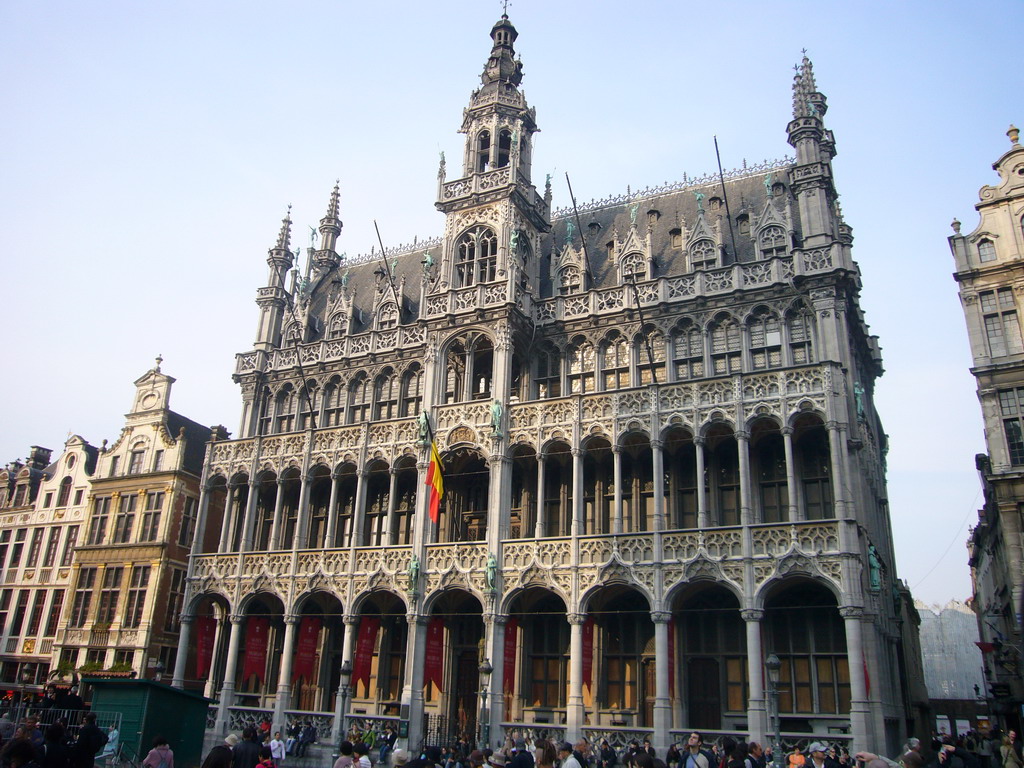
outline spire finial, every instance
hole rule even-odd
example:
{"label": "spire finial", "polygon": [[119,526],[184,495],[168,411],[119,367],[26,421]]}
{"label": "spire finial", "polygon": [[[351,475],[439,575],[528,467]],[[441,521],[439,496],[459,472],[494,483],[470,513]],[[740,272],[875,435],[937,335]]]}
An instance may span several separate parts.
{"label": "spire finial", "polygon": [[1011,124],[1006,134],[1014,146],[1018,145],[1019,141],[1019,130],[1015,125]]}
{"label": "spire finial", "polygon": [[287,208],[286,217],[282,220],[282,224],[277,241],[276,248],[286,251],[290,249],[291,219],[290,215],[292,206],[289,202]]}
{"label": "spire finial", "polygon": [[159,352],[155,360],[156,364],[153,370],[156,372],[161,372],[161,365],[163,361],[162,355]]}
{"label": "spire finial", "polygon": [[813,65],[807,55],[807,50],[805,47],[802,51],[802,60],[798,65],[794,65],[793,98],[793,112],[794,118],[811,117],[819,117],[824,113],[824,108],[819,108],[818,103],[824,104],[823,98],[818,93],[813,71]]}

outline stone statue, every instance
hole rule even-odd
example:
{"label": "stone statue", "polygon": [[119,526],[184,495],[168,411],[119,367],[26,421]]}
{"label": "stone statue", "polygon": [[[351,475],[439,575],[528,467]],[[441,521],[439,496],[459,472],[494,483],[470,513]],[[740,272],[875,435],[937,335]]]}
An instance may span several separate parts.
{"label": "stone statue", "polygon": [[703,200],[705,199],[705,195],[698,191],[694,191],[695,198],[697,203],[698,211],[703,212]]}
{"label": "stone statue", "polygon": [[417,586],[420,569],[420,563],[418,557],[414,554],[410,562],[408,569],[408,591],[412,594],[416,594],[417,590]]}
{"label": "stone statue", "polygon": [[575,228],[575,223],[571,220],[567,222],[565,240],[565,244],[567,245],[571,244],[573,239]]}
{"label": "stone statue", "polygon": [[503,411],[502,403],[496,399],[492,401],[491,408],[491,426],[494,436],[499,438],[502,437],[501,423]]}
{"label": "stone statue", "polygon": [[858,421],[864,421],[865,419],[864,397],[865,391],[859,381],[855,381],[853,388],[855,400]]}
{"label": "stone statue", "polygon": [[425,444],[427,443],[429,434],[429,424],[427,414],[422,410],[417,417],[418,435],[418,439],[420,443]]}
{"label": "stone statue", "polygon": [[636,225],[637,216],[639,207],[638,203],[631,206],[630,211],[631,224],[634,226]]}
{"label": "stone statue", "polygon": [[771,197],[772,192],[773,180],[773,174],[774,173],[770,172],[765,175],[763,182],[765,189],[767,197]]}
{"label": "stone statue", "polygon": [[548,188],[552,187],[551,186],[551,182],[552,176],[551,172],[546,174],[545,185]]}
{"label": "stone statue", "polygon": [[349,280],[349,272],[346,268],[346,271],[342,275],[341,279],[341,283],[343,287],[347,287]]}
{"label": "stone statue", "polygon": [[498,568],[497,560],[493,553],[489,553],[486,563],[486,582],[489,593],[494,593],[496,590],[496,579]]}
{"label": "stone statue", "polygon": [[517,252],[519,244],[520,229],[513,229],[512,234],[511,232],[509,243],[509,247],[512,252]]}
{"label": "stone statue", "polygon": [[872,543],[868,548],[869,576],[870,591],[878,593],[881,588],[881,575],[882,565],[876,549]]}

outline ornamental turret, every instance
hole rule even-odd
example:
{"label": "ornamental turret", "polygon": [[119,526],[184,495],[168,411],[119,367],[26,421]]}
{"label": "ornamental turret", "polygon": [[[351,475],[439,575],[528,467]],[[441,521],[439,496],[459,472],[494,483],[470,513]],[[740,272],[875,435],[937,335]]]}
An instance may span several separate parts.
{"label": "ornamental turret", "polygon": [[288,301],[286,286],[287,274],[293,263],[293,256],[290,250],[291,218],[289,205],[287,215],[283,220],[275,246],[269,249],[267,262],[269,267],[267,285],[258,290],[256,302],[260,309],[260,314],[255,349],[269,351],[279,345],[283,313]]}
{"label": "ornamental turret", "polygon": [[340,258],[336,251],[337,240],[341,232],[343,225],[339,217],[339,182],[336,182],[330,197],[327,213],[320,221],[319,230],[321,237],[320,247],[314,254],[313,263],[319,271],[326,272],[340,265]]}

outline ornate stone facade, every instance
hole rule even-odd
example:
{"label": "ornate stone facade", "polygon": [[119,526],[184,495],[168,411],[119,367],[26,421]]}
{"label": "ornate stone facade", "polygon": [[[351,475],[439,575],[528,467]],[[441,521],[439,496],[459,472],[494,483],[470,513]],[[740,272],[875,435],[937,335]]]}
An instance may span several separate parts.
{"label": "ornate stone facade", "polygon": [[[782,730],[895,751],[910,712],[902,676],[901,596],[893,564],[884,475],[885,436],[872,402],[882,360],[857,303],[861,282],[831,176],[835,141],[822,122],[827,108],[806,58],[797,70],[789,137],[797,157],[713,176],[551,212],[551,180],[538,192],[530,172],[536,117],[519,88],[523,67],[512,50],[517,32],[505,16],[492,28],[493,49],[463,119],[463,175],[451,181],[442,155],[436,206],[446,217],[443,237],[373,257],[343,258],[334,250],[341,228],[337,187],[301,278],[286,217],[269,258],[255,348],[236,357],[243,404],[240,438],[209,445],[199,517],[223,520],[219,545],[192,554],[185,624],[202,637],[181,644],[175,682],[219,695],[218,727],[269,716],[278,726],[316,711],[338,737],[343,713],[362,725],[389,718],[402,721],[411,743],[461,734],[496,742],[507,729],[622,739],[646,733],[660,749],[681,729],[742,732],[762,741],[768,728],[762,659],[774,651],[783,662]],[[441,456],[445,491],[435,523],[424,486],[432,442]],[[243,651],[247,630],[269,625],[268,650]],[[296,650],[306,629],[315,633],[317,668]]]}
{"label": "ornate stone facade", "polygon": [[1021,729],[1021,705],[1024,701],[1024,676],[1021,655],[1021,618],[1024,613],[1024,559],[1021,552],[1021,504],[1024,498],[1024,356],[1020,322],[1020,296],[1024,286],[1024,154],[1016,127],[1007,132],[1012,147],[992,166],[1000,176],[997,185],[981,187],[976,208],[980,215],[979,225],[969,234],[962,234],[960,221],[952,221],[954,233],[949,239],[956,266],[955,274],[968,328],[978,395],[984,421],[987,453],[975,457],[985,491],[985,503],[969,542],[970,562],[974,592],[972,606],[977,613],[981,638],[990,650],[985,653],[985,673],[995,715],[1008,727]]}

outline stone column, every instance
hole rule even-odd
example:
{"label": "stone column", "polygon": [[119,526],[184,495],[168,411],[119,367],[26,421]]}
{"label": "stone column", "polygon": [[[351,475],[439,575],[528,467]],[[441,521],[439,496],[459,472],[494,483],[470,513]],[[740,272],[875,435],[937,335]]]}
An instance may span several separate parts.
{"label": "stone column", "polygon": [[[357,484],[355,497],[353,505],[353,513],[352,534],[349,546],[354,547],[363,546],[363,535],[365,523],[365,504],[368,473],[364,466],[357,471]],[[424,485],[424,495],[426,495],[426,489]]]}
{"label": "stone column", "polygon": [[735,435],[737,443],[740,490],[740,525],[753,525],[753,514],[751,504],[751,478],[749,454],[749,447],[750,433],[743,431],[737,431]]}
{"label": "stone column", "polygon": [[241,627],[246,617],[238,614],[232,614],[229,618],[231,625],[231,630],[229,638],[224,680],[220,691],[218,711],[214,729],[218,733],[226,733],[230,720],[228,708],[234,703],[234,697],[237,672],[237,663],[242,631]]}
{"label": "stone column", "polygon": [[191,554],[196,555],[204,553],[204,535],[206,528],[206,523],[209,512],[210,489],[207,483],[201,489],[197,516],[191,544],[192,545]]}
{"label": "stone column", "polygon": [[751,740],[764,744],[767,731],[767,713],[764,686],[763,654],[761,636],[761,624],[765,611],[756,609],[741,610],[741,616],[746,624],[748,678],[749,684],[748,717],[748,728]]}
{"label": "stone column", "polygon": [[173,676],[171,686],[178,688],[184,688],[185,670],[187,662],[188,650],[191,644],[191,631],[194,618],[192,614],[183,614],[180,617],[180,629]]}
{"label": "stone column", "polygon": [[656,652],[655,669],[655,700],[653,712],[653,723],[654,733],[652,745],[659,754],[666,754],[671,740],[669,733],[672,723],[669,670],[670,662],[675,649],[669,647],[668,628],[672,613],[665,611],[656,611],[650,614],[655,627],[655,648]]}
{"label": "stone column", "polygon": [[843,495],[843,488],[841,478],[841,461],[839,447],[839,437],[838,422],[829,420],[825,425],[828,432],[830,453],[832,493],[836,519],[844,517],[845,511],[845,499]]}
{"label": "stone column", "polygon": [[492,668],[488,684],[488,701],[489,747],[500,746],[502,741],[501,724],[504,719],[504,694],[503,690],[504,674],[504,630],[509,617],[499,614],[484,614],[486,643]]}
{"label": "stone column", "polygon": [[537,453],[537,498],[536,515],[535,538],[539,539],[544,538],[546,523],[545,516],[546,512],[545,507],[545,475],[546,455],[542,453]]}
{"label": "stone column", "polygon": [[581,535],[581,525],[583,518],[583,449],[574,446],[572,450],[573,462],[573,471],[572,478],[573,488],[571,534],[574,537]]}
{"label": "stone column", "polygon": [[[336,692],[335,701],[335,713],[331,736],[332,743],[337,744],[347,735],[345,724],[348,706],[348,692],[343,684]],[[341,665],[345,666],[346,660],[351,668],[353,661],[353,650],[355,643],[356,630],[361,618],[357,615],[346,614],[343,619],[345,625]],[[348,682],[349,688],[352,683],[351,677]]]}
{"label": "stone column", "polygon": [[869,710],[864,673],[864,662],[861,619],[864,610],[858,606],[843,606],[839,610],[845,624],[851,690],[851,706],[850,717],[853,742],[850,752],[862,751],[870,749],[872,740],[869,730]]}
{"label": "stone column", "polygon": [[613,514],[613,533],[618,534],[623,533],[623,505],[622,482],[621,448],[617,443],[612,446],[613,458],[614,507]]}
{"label": "stone column", "polygon": [[[663,442],[659,440],[651,440],[654,498],[654,531],[659,532],[666,530],[664,475]],[[667,743],[665,748],[667,752]]]}
{"label": "stone column", "polygon": [[387,534],[385,540],[386,545],[394,545],[397,540],[397,473],[396,469],[393,465],[389,467],[389,488],[387,518]]}
{"label": "stone column", "polygon": [[273,550],[280,548],[280,542],[282,522],[284,491],[284,480],[279,476],[276,481],[276,487],[275,502],[269,548]]}
{"label": "stone column", "polygon": [[706,499],[705,464],[705,455],[704,450],[705,438],[701,436],[695,436],[693,440],[695,447],[696,469],[696,486],[698,527],[702,529],[709,527]]}
{"label": "stone column", "polygon": [[211,699],[215,698],[216,678],[217,670],[221,663],[221,657],[224,651],[222,647],[223,633],[226,621],[226,617],[221,615],[216,618],[216,627],[214,640],[213,651],[210,667],[204,687],[204,696]]}
{"label": "stone column", "polygon": [[424,676],[424,666],[422,656],[425,651],[426,639],[429,617],[411,612],[406,618],[409,626],[405,672],[406,681],[402,695],[402,708],[408,707],[409,719],[409,734],[406,745],[418,745],[423,737],[422,729],[424,706],[423,694]]}
{"label": "stone column", "polygon": [[292,546],[292,550],[309,548],[310,542],[308,542],[309,530],[309,494],[312,479],[308,469],[305,469],[300,476],[300,494],[297,513],[297,521],[295,534]]}
{"label": "stone column", "polygon": [[339,482],[339,478],[336,471],[332,469],[331,476],[331,490],[327,515],[328,515],[323,548],[328,549],[336,548],[337,522],[337,509],[336,511]]}
{"label": "stone column", "polygon": [[284,616],[285,633],[279,669],[278,684],[275,701],[273,724],[273,730],[285,733],[287,729],[287,721],[285,715],[285,711],[291,700],[292,688],[292,683],[291,679],[293,667],[296,628],[299,622],[299,617],[292,614]]}
{"label": "stone column", "polygon": [[231,530],[234,526],[241,525],[240,516],[241,512],[238,508],[237,499],[237,492],[238,484],[232,484],[227,486],[227,493],[225,501],[225,516],[218,549],[219,552],[223,553],[228,551]]}
{"label": "stone column", "polygon": [[248,482],[248,496],[242,526],[240,551],[252,551],[252,544],[255,510],[258,494],[258,481],[253,478]]}
{"label": "stone column", "polygon": [[567,724],[566,739],[571,743],[575,743],[582,735],[582,730],[584,722],[583,677],[583,626],[586,618],[585,614],[577,613],[567,614],[567,619],[570,625],[570,659],[569,682],[570,687],[567,710]]}
{"label": "stone column", "polygon": [[805,519],[804,509],[797,502],[797,486],[795,476],[795,468],[792,435],[794,431],[792,427],[788,426],[782,428],[786,469],[789,521],[794,522]]}

